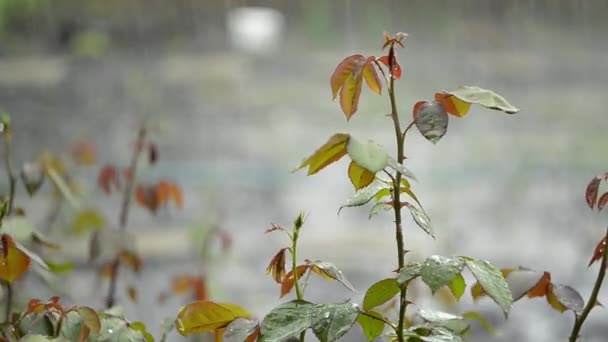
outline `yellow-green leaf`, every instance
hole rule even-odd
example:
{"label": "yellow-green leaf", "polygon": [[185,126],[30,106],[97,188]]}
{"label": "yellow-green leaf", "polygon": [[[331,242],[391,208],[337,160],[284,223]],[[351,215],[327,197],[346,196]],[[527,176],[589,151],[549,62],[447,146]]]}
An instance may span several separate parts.
{"label": "yellow-green leaf", "polygon": [[307,175],[313,175],[330,164],[339,160],[348,152],[346,147],[350,138],[350,134],[338,133],[333,135],[330,139],[310,156],[304,160],[300,166],[292,171],[294,172],[307,166],[309,166]]}
{"label": "yellow-green leaf", "polygon": [[371,90],[380,95],[381,94],[382,86],[380,79],[374,66],[372,63],[375,57],[369,57],[367,62],[363,70],[363,77],[367,85]]}
{"label": "yellow-green leaf", "polygon": [[209,301],[197,301],[184,306],[179,312],[175,323],[177,331],[184,336],[198,333],[209,332],[225,327],[237,318],[248,318],[251,316],[247,311],[236,305],[230,304],[222,304]]}
{"label": "yellow-green leaf", "polygon": [[72,229],[74,233],[79,234],[83,234],[89,231],[94,230],[100,230],[104,228],[106,224],[105,218],[97,211],[92,209],[86,209],[77,213],[72,222]]}
{"label": "yellow-green leaf", "polygon": [[340,104],[343,111],[346,117],[348,121],[357,110],[359,98],[361,93],[363,80],[362,75],[356,77],[350,73],[344,82],[339,94],[340,96]]}
{"label": "yellow-green leaf", "polygon": [[348,170],[348,176],[356,190],[362,189],[372,183],[375,178],[375,174],[370,172],[367,170],[361,167],[355,162],[351,160]]}
{"label": "yellow-green leaf", "polygon": [[19,249],[9,234],[2,234],[0,238],[1,245],[0,252],[0,278],[8,283],[12,283],[27,271],[29,267],[31,259],[26,253]]}

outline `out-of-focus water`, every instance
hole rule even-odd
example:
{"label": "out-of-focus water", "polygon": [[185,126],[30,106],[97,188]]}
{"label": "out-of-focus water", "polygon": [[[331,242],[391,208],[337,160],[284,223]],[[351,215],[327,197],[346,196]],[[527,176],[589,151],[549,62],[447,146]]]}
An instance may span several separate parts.
{"label": "out-of-focus water", "polygon": [[[185,0],[167,18],[183,18],[163,24],[162,15],[136,6],[126,6],[120,16],[109,10],[83,24],[107,32],[114,45],[97,58],[79,58],[62,50],[45,49],[45,40],[33,40],[32,47],[4,48],[0,57],[0,104],[13,116],[17,160],[25,161],[44,149],[59,151],[83,136],[99,145],[100,161],[117,160],[126,164],[136,125],[145,117],[158,123],[159,166],[144,170],[142,178],[172,177],[185,187],[186,208],[155,217],[135,208],[129,228],[139,233],[164,231],[168,236],[188,234],[186,227],[211,221],[218,209],[221,213],[220,224],[234,235],[232,253],[209,267],[212,295],[217,300],[238,302],[261,316],[278,303],[278,287],[263,272],[274,251],[287,243],[283,238],[262,234],[271,221],[288,225],[300,210],[309,214],[301,241],[301,258],[329,260],[339,265],[360,293],[351,294],[337,284],[314,281],[308,288],[311,301],[360,301],[367,287],[396,268],[393,226],[390,215],[382,215],[368,221],[366,208],[346,209],[336,216],[337,207],[353,192],[346,175],[347,161],[341,161],[312,177],[289,171],[335,132],[346,132],[378,141],[390,151],[395,150],[386,96],[380,97],[364,89],[359,110],[347,124],[337,102],[332,102],[328,79],[334,67],[347,53],[381,54],[382,30],[409,32],[406,48],[398,53],[405,73],[397,86],[402,122],[409,122],[413,103],[431,98],[435,92],[465,84],[494,89],[522,110],[514,116],[474,107],[466,118],[450,117],[449,133],[435,146],[413,131],[407,142],[408,166],[420,180],[412,186],[430,215],[438,238],[432,240],[411,223],[406,222],[406,245],[414,259],[433,254],[468,255],[489,260],[502,267],[523,266],[552,272],[554,282],[575,286],[585,297],[590,292],[596,268],[585,268],[592,251],[603,232],[604,219],[585,207],[583,191],[590,178],[607,169],[606,156],[608,118],[604,115],[608,76],[605,5],[595,2],[483,2],[379,2],[373,4],[361,1],[299,2],[289,5],[270,3],[286,14],[284,36],[277,53],[259,57],[230,49],[221,16],[236,5],[252,5],[237,1],[198,6]],[[541,299],[517,302],[507,322],[488,300],[473,305],[467,295],[463,302],[449,311],[481,310],[499,330],[497,337],[475,330],[473,341],[554,341],[566,339],[573,316],[554,312]],[[124,278],[123,285],[139,284],[139,303],[129,304],[124,292],[121,298],[131,316],[154,327],[165,317],[174,316],[181,303],[177,298],[159,306],[156,301],[158,293],[169,286],[170,275],[195,271],[201,266],[183,244],[165,247],[184,251],[148,260],[139,279]],[[105,289],[84,266],[67,282],[75,301],[99,306]],[[589,341],[603,341],[608,334],[602,309],[592,314],[585,328]],[[117,198],[107,199],[91,186],[89,199],[112,217],[116,216]],[[56,7],[47,19],[54,29],[62,15]],[[421,290],[418,302],[438,306]],[[93,184],[96,169],[80,174]],[[172,32],[151,40],[151,34],[164,31]],[[128,25],[129,12],[138,20]],[[347,340],[362,340],[355,332]]]}

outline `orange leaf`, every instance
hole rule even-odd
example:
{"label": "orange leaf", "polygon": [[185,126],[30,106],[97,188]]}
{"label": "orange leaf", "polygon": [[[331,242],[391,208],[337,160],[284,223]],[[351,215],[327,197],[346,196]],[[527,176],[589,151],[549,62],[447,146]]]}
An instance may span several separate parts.
{"label": "orange leaf", "polygon": [[225,327],[238,318],[249,318],[251,315],[246,311],[238,306],[231,304],[224,304],[207,301],[197,301],[184,306],[179,312],[175,324],[176,328],[179,333],[184,336],[206,332],[211,332]]}
{"label": "orange leaf", "polygon": [[[290,292],[294,285],[294,281],[293,272],[291,271],[284,276],[282,284],[281,282],[281,293],[280,297],[284,296]],[[298,280],[303,276],[305,272],[309,269],[310,265],[306,264],[302,265],[300,265],[296,267],[297,276]]]}
{"label": "orange leaf", "polygon": [[447,112],[454,115],[458,117],[462,117],[466,115],[470,109],[471,103],[463,101],[457,97],[447,93],[435,93],[435,100],[441,103]]}
{"label": "orange leaf", "polygon": [[[392,70],[390,72],[393,78],[397,80],[401,78],[402,74],[402,69],[397,60],[396,61],[396,56],[395,54],[394,64]],[[378,61],[384,64],[389,68],[390,68],[389,57],[390,56],[386,55],[379,58],[378,57]]]}
{"label": "orange leaf", "polygon": [[94,164],[96,160],[96,149],[94,144],[86,140],[82,140],[75,143],[72,147],[71,153],[74,160],[78,163],[85,166],[90,166]]}
{"label": "orange leaf", "polygon": [[166,180],[162,180],[157,184],[156,191],[157,200],[160,205],[165,205],[169,200],[173,200],[173,201],[178,208],[182,208],[183,204],[183,197],[181,189],[174,183]]}
{"label": "orange leaf", "polygon": [[288,248],[281,248],[275,255],[271,260],[266,269],[266,274],[271,274],[276,283],[282,283],[286,272],[285,268],[285,264],[286,260],[285,255]]}
{"label": "orange leaf", "polygon": [[330,83],[333,97],[335,99],[340,89],[348,77],[350,75],[354,72],[355,66],[363,60],[365,60],[365,56],[358,54],[347,57],[341,61],[335,69],[330,79]]}
{"label": "orange leaf", "polygon": [[157,193],[157,187],[155,186],[138,185],[135,190],[135,199],[137,204],[142,207],[146,208],[152,212],[152,213],[156,213],[160,205]]}
{"label": "orange leaf", "polygon": [[120,184],[119,173],[114,165],[106,164],[108,165],[103,166],[100,171],[97,180],[98,185],[106,194],[110,194],[112,190],[112,186],[119,190]]}
{"label": "orange leaf", "polygon": [[340,90],[340,103],[342,110],[346,116],[348,121],[357,110],[358,106],[359,98],[361,93],[363,80],[361,76],[355,78],[352,74],[348,76]]}
{"label": "orange leaf", "polygon": [[588,267],[592,265],[595,262],[601,260],[604,254],[606,246],[606,238],[604,237],[596,246],[592,257],[588,265]]}
{"label": "orange leaf", "polygon": [[141,269],[142,265],[142,261],[140,257],[132,252],[126,251],[122,251],[119,255],[119,257],[122,263],[125,264],[131,268],[135,273],[139,273]]}
{"label": "orange leaf", "polygon": [[2,234],[0,237],[1,246],[2,250],[0,254],[0,279],[12,283],[21,276],[28,270],[30,264],[31,258],[18,248],[9,234]]}
{"label": "orange leaf", "polygon": [[127,294],[131,301],[133,302],[137,302],[138,294],[138,293],[137,289],[133,286],[129,286],[127,289]]}
{"label": "orange leaf", "polygon": [[328,141],[302,162],[300,166],[292,171],[294,172],[307,166],[309,166],[307,175],[311,175],[315,174],[330,164],[337,161],[347,154],[346,146],[350,138],[350,134],[338,133],[332,136]]}
{"label": "orange leaf", "polygon": [[172,291],[176,294],[182,294],[190,292],[194,294],[194,297],[198,300],[206,300],[208,299],[206,278],[202,277],[187,275],[181,275],[173,279]]}
{"label": "orange leaf", "polygon": [[361,167],[352,160],[348,169],[348,175],[351,182],[355,188],[356,191],[367,186],[372,183],[375,178],[375,174]]}
{"label": "orange leaf", "polygon": [[532,298],[545,296],[548,293],[549,287],[551,283],[551,274],[548,272],[544,272],[543,276],[541,278],[537,284],[531,289],[527,292],[527,294],[528,298]]}

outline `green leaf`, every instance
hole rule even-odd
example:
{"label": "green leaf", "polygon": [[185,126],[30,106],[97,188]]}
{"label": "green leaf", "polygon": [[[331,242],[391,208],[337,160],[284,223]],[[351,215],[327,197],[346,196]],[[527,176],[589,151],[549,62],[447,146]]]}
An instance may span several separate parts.
{"label": "green leaf", "polygon": [[77,213],[74,218],[71,226],[73,232],[79,235],[85,234],[90,231],[100,230],[106,227],[106,220],[98,211],[91,209],[86,209]]}
{"label": "green leaf", "polygon": [[454,91],[446,92],[466,102],[478,104],[490,109],[499,110],[509,114],[517,113],[519,109],[510,104],[505,98],[492,91],[475,86],[461,86]]}
{"label": "green leaf", "polygon": [[392,209],[393,206],[392,205],[385,202],[379,202],[372,206],[372,207],[369,212],[369,219],[383,211],[387,211],[391,209]]}
{"label": "green leaf", "polygon": [[461,298],[465,291],[466,287],[466,283],[462,275],[458,273],[451,282],[448,286],[457,301]]}
{"label": "green leaf", "polygon": [[496,332],[494,328],[482,315],[477,312],[471,311],[470,311],[462,314],[462,315],[465,319],[478,321],[483,328],[489,332],[489,333],[494,335]]}
{"label": "green leaf", "polygon": [[362,142],[353,137],[351,137],[348,142],[346,149],[351,159],[360,167],[374,174],[384,169],[387,165],[389,159],[387,154],[381,146],[369,139],[367,142]]}
{"label": "green leaf", "polygon": [[422,279],[431,289],[433,293],[434,293],[442,287],[450,284],[455,277],[460,274],[464,266],[464,260],[458,257],[452,258],[435,255],[426,259],[422,265],[421,274]]}
{"label": "green leaf", "polygon": [[356,293],[357,291],[344,275],[342,271],[339,269],[332,263],[324,261],[315,261],[311,267],[312,271],[320,275],[326,279],[331,280],[335,280],[351,291]]}
{"label": "green leaf", "polygon": [[424,320],[433,324],[433,326],[446,328],[453,332],[459,334],[463,333],[469,329],[469,325],[467,321],[461,316],[439,311],[434,310],[420,309],[417,314]]}
{"label": "green leaf", "polygon": [[311,303],[304,301],[295,300],[290,302],[285,303],[278,306],[265,316],[261,324],[261,334],[258,340],[260,342],[280,342],[290,337],[296,336],[313,325],[313,321],[312,316],[315,311],[315,306]]}
{"label": "green leaf", "polygon": [[420,336],[420,339],[425,342],[464,342],[464,339],[458,334],[446,328],[438,327],[432,329],[432,335],[428,336]]}
{"label": "green leaf", "polygon": [[378,195],[381,190],[387,190],[390,195],[390,190],[386,189],[386,184],[380,179],[376,178],[372,183],[365,187],[356,191],[354,195],[346,200],[343,205],[338,209],[338,215],[342,209],[346,207],[354,207],[363,205],[367,203],[377,195]]}
{"label": "green leaf", "polygon": [[54,263],[47,261],[46,262],[51,272],[59,274],[62,273],[66,273],[71,272],[74,268],[74,267],[73,263],[69,262],[61,263]]}
{"label": "green leaf", "polygon": [[310,156],[303,161],[299,167],[292,171],[293,172],[308,166],[308,175],[312,175],[316,173],[332,163],[337,161],[347,154],[347,145],[351,139],[349,134],[342,133],[338,133],[333,135],[330,139]]}
{"label": "green leaf", "polygon": [[133,330],[140,332],[143,336],[145,340],[145,342],[154,342],[154,337],[148,332],[146,327],[144,323],[139,321],[135,322],[128,323],[128,327]]}
{"label": "green leaf", "polygon": [[419,209],[412,205],[407,205],[408,208],[415,223],[426,233],[434,239],[435,239],[434,231],[429,217],[423,210]]}
{"label": "green leaf", "polygon": [[344,303],[340,304],[316,304],[313,316],[312,328],[315,335],[319,340],[321,342],[331,342],[337,340],[347,333],[359,316],[359,309],[356,304],[350,303]]}
{"label": "green leaf", "polygon": [[240,342],[247,341],[247,338],[252,334],[253,334],[258,327],[258,322],[255,320],[241,319],[237,319],[229,324],[225,329],[223,336],[224,339],[223,342]]}
{"label": "green leaf", "polygon": [[379,281],[370,286],[365,295],[363,301],[363,309],[368,310],[372,309],[387,302],[400,292],[400,286],[395,278],[388,278]]}
{"label": "green leaf", "polygon": [[31,221],[25,217],[21,216],[11,216],[4,219],[0,228],[0,232],[8,234],[16,241],[23,243],[28,243],[31,241],[34,228]]}
{"label": "green leaf", "polygon": [[400,270],[397,279],[397,281],[400,286],[406,285],[410,281],[415,278],[421,275],[422,263],[418,262],[412,262],[407,264],[404,268]]}
{"label": "green leaf", "polygon": [[240,307],[233,304],[222,304],[209,301],[198,301],[189,304],[180,309],[175,323],[177,331],[184,336],[200,333],[213,331],[217,329],[225,327],[237,318],[246,318],[251,317],[249,313]]}
{"label": "green leaf", "polygon": [[465,260],[465,264],[477,280],[482,288],[501,308],[507,317],[512,304],[512,293],[500,270],[493,265],[486,261],[468,257],[461,257]]}
{"label": "green leaf", "polygon": [[[380,320],[373,318],[363,314],[360,314],[357,320],[362,329],[364,334],[368,339],[370,341],[372,341],[383,333],[385,327],[385,323]],[[366,311],[367,314],[375,317],[382,318],[382,315],[375,311]]]}

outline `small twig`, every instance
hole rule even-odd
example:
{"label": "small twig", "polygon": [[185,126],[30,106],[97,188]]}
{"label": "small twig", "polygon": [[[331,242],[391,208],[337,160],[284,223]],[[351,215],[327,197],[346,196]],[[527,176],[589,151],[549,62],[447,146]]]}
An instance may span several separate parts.
{"label": "small twig", "polygon": [[[119,216],[119,228],[122,232],[126,230],[129,210],[135,182],[138,162],[146,136],[146,129],[142,126],[139,131],[135,147],[128,170],[129,175],[127,178],[127,182],[123,194],[121,209]],[[109,308],[113,306],[115,302],[115,295],[120,265],[120,257],[116,256],[111,265],[110,280],[107,299],[106,300],[106,307]]]}
{"label": "small twig", "polygon": [[[605,248],[602,257],[600,266],[596,280],[592,291],[586,305],[580,315],[576,315],[574,325],[571,333],[569,338],[569,342],[574,342],[578,339],[580,331],[585,321],[592,309],[596,306],[597,302],[597,298],[606,273],[606,268],[608,265],[608,248]],[[608,240],[608,226],[606,229],[605,239]]]}
{"label": "small twig", "polygon": [[[11,128],[6,126],[8,124],[4,123],[3,129],[4,129],[3,133],[4,137],[5,167],[9,182],[9,195],[7,208],[5,216],[10,216],[14,207],[15,191],[16,179],[13,170],[10,156],[11,138]],[[13,297],[13,290],[10,282],[6,281],[2,281],[3,284],[6,290],[6,299],[5,310],[6,314],[5,321],[10,323],[10,316],[12,311]]]}
{"label": "small twig", "polygon": [[2,281],[4,287],[6,292],[6,296],[5,317],[5,323],[10,323],[11,315],[12,311],[13,291],[12,287],[10,282],[6,281]]}

